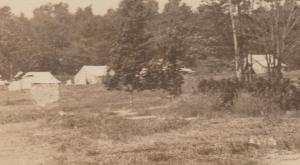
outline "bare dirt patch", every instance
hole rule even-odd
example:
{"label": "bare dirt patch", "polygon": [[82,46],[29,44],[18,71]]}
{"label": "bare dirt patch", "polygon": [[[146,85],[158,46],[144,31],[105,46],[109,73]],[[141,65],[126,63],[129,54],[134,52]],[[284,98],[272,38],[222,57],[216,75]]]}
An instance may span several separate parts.
{"label": "bare dirt patch", "polygon": [[10,124],[0,125],[0,164],[7,165],[43,165],[49,164],[52,157],[53,152],[51,151],[51,147],[45,143],[40,143],[34,144],[31,139],[32,133],[36,131],[40,125],[40,121],[34,121],[30,122],[25,122]]}
{"label": "bare dirt patch", "polygon": [[[4,148],[0,153],[0,164],[25,165],[103,165],[128,165],[186,165],[265,165],[264,157],[273,150],[280,151],[284,150],[297,151],[300,147],[299,133],[300,125],[299,116],[279,114],[260,116],[239,115],[228,111],[215,110],[215,105],[210,100],[215,99],[208,96],[187,96],[170,100],[159,92],[136,93],[133,106],[129,101],[130,96],[127,92],[109,91],[103,91],[93,87],[75,88],[69,87],[62,90],[62,97],[59,102],[43,108],[35,108],[30,105],[10,106],[0,107],[0,119],[8,119],[0,127],[0,149]],[[280,159],[285,162],[290,160]]]}
{"label": "bare dirt patch", "polygon": [[266,165],[299,165],[300,163],[300,154],[298,153],[285,151],[283,152],[276,152],[268,154],[265,159],[266,159],[265,162]]}

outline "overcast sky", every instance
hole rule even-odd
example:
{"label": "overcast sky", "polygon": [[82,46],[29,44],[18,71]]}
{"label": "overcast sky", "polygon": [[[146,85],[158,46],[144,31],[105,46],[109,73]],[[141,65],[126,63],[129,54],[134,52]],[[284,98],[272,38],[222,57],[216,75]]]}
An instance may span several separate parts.
{"label": "overcast sky", "polygon": [[[38,7],[43,4],[46,4],[50,2],[53,3],[63,2],[68,3],[72,12],[76,11],[77,8],[81,7],[85,7],[91,5],[93,6],[94,13],[97,14],[102,14],[106,13],[107,10],[111,8],[116,8],[121,0],[0,0],[0,6],[10,6],[12,10],[15,14],[19,14],[22,12],[27,16],[31,17],[33,9]],[[189,5],[194,7],[198,6],[200,0],[182,0]],[[169,0],[158,0],[160,4],[160,8],[161,7]]]}

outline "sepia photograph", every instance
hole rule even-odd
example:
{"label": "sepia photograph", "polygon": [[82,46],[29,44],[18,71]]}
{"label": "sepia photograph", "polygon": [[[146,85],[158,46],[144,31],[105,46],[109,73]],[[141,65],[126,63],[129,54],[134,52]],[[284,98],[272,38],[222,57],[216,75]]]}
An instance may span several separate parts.
{"label": "sepia photograph", "polygon": [[0,0],[0,165],[300,165],[300,0]]}

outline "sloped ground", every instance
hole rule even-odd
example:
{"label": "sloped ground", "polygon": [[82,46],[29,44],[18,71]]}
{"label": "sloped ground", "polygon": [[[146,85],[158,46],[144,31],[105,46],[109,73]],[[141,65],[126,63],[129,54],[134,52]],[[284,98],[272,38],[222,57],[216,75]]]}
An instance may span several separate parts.
{"label": "sloped ground", "polygon": [[159,91],[153,92],[149,91],[133,94],[133,101],[130,105],[130,96],[127,92],[104,91],[94,86],[89,87],[62,87],[61,101],[43,108],[38,108],[32,105],[16,105],[0,107],[0,117],[2,125],[0,125],[0,164],[15,165],[41,165],[96,165],[100,164],[115,165],[133,164],[140,165],[182,165],[186,164],[197,165],[255,165],[276,164],[282,162],[269,155],[283,151],[289,151],[296,154],[300,146],[300,122],[298,113],[287,114],[277,113],[262,117],[242,116],[228,112],[214,110],[214,101],[205,97],[191,96],[185,96],[175,99],[170,98],[164,93]]}
{"label": "sloped ground", "polygon": [[37,165],[46,164],[50,161],[51,157],[51,147],[46,143],[35,144],[30,142],[31,133],[37,128],[40,122],[27,122],[23,123],[11,124],[1,125],[0,128],[1,133],[0,134],[0,164],[7,165]]}
{"label": "sloped ground", "polygon": [[93,87],[84,87],[79,89],[64,89],[62,99],[57,108],[52,109],[48,115],[47,126],[51,126],[52,129],[59,130],[50,141],[57,146],[61,157],[55,158],[63,164],[114,164],[143,164],[147,165],[158,164],[165,164],[180,165],[185,164],[248,165],[263,164],[266,154],[274,150],[298,150],[300,146],[299,134],[300,123],[297,113],[290,115],[285,115],[277,113],[262,117],[244,117],[226,112],[214,111],[214,101],[209,99],[195,96],[183,96],[178,99],[172,99],[162,92],[144,92],[133,95],[133,104],[130,104],[130,96],[124,92],[110,92],[98,90]]}
{"label": "sloped ground", "polygon": [[52,159],[51,156],[55,154],[53,154],[51,145],[43,142],[39,143],[32,141],[32,138],[36,136],[41,130],[41,126],[43,122],[44,115],[44,111],[38,108],[33,105],[6,105],[6,106],[0,106],[0,164],[7,165],[41,165],[46,164]]}
{"label": "sloped ground", "polygon": [[293,152],[289,152],[285,151],[287,152],[277,153],[273,153],[269,154],[266,158],[266,164],[271,165],[299,165],[300,163],[300,154],[298,153]]}
{"label": "sloped ground", "polygon": [[0,98],[1,102],[0,107],[0,164],[7,165],[42,165],[49,164],[55,154],[54,150],[49,143],[42,142],[38,143],[33,140],[43,129],[41,126],[43,125],[45,116],[45,111],[42,109],[34,105],[32,101],[27,97],[27,93],[21,92],[18,93],[14,92],[9,94],[9,102],[7,102],[7,94],[5,91],[1,91]]}

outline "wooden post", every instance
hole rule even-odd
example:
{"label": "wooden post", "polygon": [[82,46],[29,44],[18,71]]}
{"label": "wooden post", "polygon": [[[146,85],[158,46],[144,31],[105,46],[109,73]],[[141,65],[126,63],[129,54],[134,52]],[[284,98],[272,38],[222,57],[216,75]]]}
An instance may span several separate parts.
{"label": "wooden post", "polygon": [[249,60],[249,56],[247,53],[246,62],[245,60],[246,64],[245,66],[246,66],[245,70],[246,69],[245,73],[246,71],[246,81],[249,81],[247,82],[251,81],[250,75],[251,77],[250,73],[251,75],[250,71],[251,73],[251,66]]}
{"label": "wooden post", "polygon": [[253,59],[252,54],[248,55],[250,56],[250,72],[251,82],[253,79],[254,74],[253,76],[254,72],[253,74],[254,71],[253,64]]}
{"label": "wooden post", "polygon": [[133,92],[130,92],[130,106],[133,111]]}
{"label": "wooden post", "polygon": [[4,85],[6,85],[6,91],[7,89],[6,96],[7,96],[6,100],[6,104],[9,105],[10,105],[10,97],[9,88],[9,84],[8,83]]}

